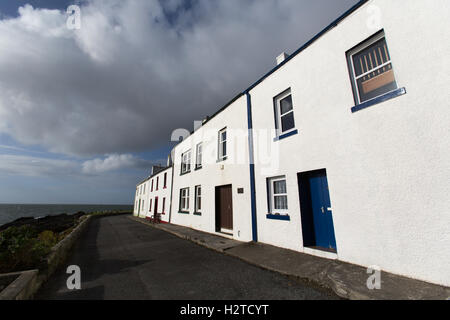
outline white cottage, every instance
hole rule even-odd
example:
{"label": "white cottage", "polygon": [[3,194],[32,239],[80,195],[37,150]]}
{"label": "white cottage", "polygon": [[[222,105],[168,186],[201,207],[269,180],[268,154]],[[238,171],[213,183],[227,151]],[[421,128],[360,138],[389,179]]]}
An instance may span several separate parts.
{"label": "white cottage", "polygon": [[[290,56],[283,54],[277,59],[278,65],[209,119],[191,135],[173,149],[173,185],[170,222],[243,241],[257,241],[331,259],[336,259],[364,266],[377,266],[385,271],[434,283],[449,286],[450,251],[445,249],[450,240],[450,138],[449,123],[450,43],[448,39],[450,8],[448,0],[410,0],[406,6],[402,1],[382,0],[363,0]],[[149,189],[147,181],[137,187],[136,213],[147,208],[148,202],[140,196]]]}
{"label": "white cottage", "polygon": [[240,95],[212,117],[204,121],[202,126],[174,148],[174,173],[171,222],[175,224],[186,226],[210,233],[216,233],[226,237],[230,237],[243,241],[252,241],[252,236],[250,179],[247,120],[247,104],[245,96]]}
{"label": "white cottage", "polygon": [[149,178],[148,178],[138,184],[136,188],[134,210],[133,215],[139,217],[146,217],[146,212],[147,212],[146,208],[148,207],[148,184]]}
{"label": "white cottage", "polygon": [[375,265],[386,271],[444,285],[450,285],[450,250],[445,249],[450,240],[450,130],[450,90],[446,87],[450,82],[450,43],[448,39],[450,6],[447,0],[412,1],[371,0],[360,3],[262,79],[247,90],[251,103],[255,151],[259,132],[272,131],[270,147],[278,163],[270,173],[255,157],[255,185],[258,241],[315,255],[366,266]]}
{"label": "white cottage", "polygon": [[146,218],[151,220],[156,219],[163,223],[168,223],[170,219],[171,191],[172,193],[172,172],[173,169],[170,165],[169,167],[157,168],[154,167],[152,176],[148,179],[148,210],[146,214]]}
{"label": "white cottage", "polygon": [[151,175],[142,182],[137,185],[136,191],[134,211],[134,215],[142,218],[153,219],[157,219],[161,222],[168,223],[170,219],[170,209],[171,201],[172,183],[173,179],[172,174],[172,166],[171,165],[166,167],[157,166],[153,166]]}

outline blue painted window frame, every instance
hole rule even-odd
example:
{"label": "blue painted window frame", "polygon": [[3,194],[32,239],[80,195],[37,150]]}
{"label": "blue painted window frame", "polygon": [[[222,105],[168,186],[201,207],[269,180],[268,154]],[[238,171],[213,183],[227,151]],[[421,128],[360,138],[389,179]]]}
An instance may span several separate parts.
{"label": "blue painted window frame", "polygon": [[298,134],[298,130],[296,129],[294,130],[289,132],[285,134],[279,136],[275,138],[274,137],[274,142],[276,142]]}
{"label": "blue painted window frame", "polygon": [[[298,134],[298,130],[295,125],[295,119],[294,122],[294,128],[293,128],[285,133],[280,133],[281,130],[278,125],[278,119],[280,111],[278,109],[278,102],[282,96],[283,96],[289,93],[293,99],[293,95],[291,87],[290,87],[285,90],[277,95],[273,98],[273,107],[275,124],[275,128],[277,132],[277,136],[274,138],[274,142],[276,142],[285,139],[294,135]],[[294,104],[293,106],[293,113],[295,116]]]}
{"label": "blue painted window frame", "polygon": [[[406,94],[406,88],[402,87],[398,87],[397,89],[387,92],[379,96],[369,100],[359,103],[358,85],[355,82],[355,76],[354,71],[352,65],[352,56],[357,53],[368,48],[372,45],[377,41],[384,39],[387,45],[385,30],[382,29],[367,39],[363,41],[347,51],[346,54],[349,73],[354,99],[356,105],[351,108],[351,112],[354,113],[384,102],[399,96]],[[391,65],[392,63],[392,58],[390,57]]]}
{"label": "blue painted window frame", "polygon": [[355,113],[362,110],[395,98],[406,94],[406,88],[403,87],[380,96],[355,106],[351,108],[352,113]]}
{"label": "blue painted window frame", "polygon": [[268,214],[267,213],[266,218],[271,220],[275,220],[290,221],[290,216],[288,215],[278,215]]}

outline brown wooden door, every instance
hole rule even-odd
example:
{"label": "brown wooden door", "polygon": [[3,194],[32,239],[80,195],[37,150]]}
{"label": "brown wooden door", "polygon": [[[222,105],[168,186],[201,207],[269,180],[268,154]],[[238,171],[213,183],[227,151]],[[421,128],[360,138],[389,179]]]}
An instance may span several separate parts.
{"label": "brown wooden door", "polygon": [[216,213],[217,231],[220,231],[222,229],[233,230],[233,221],[232,198],[232,186],[223,186],[216,188]]}

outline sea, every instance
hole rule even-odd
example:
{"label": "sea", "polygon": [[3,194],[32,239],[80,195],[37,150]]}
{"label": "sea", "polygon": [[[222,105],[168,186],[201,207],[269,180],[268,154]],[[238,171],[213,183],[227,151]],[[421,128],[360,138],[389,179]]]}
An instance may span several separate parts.
{"label": "sea", "polygon": [[133,205],[84,205],[38,204],[0,204],[0,226],[13,221],[19,218],[26,217],[44,217],[50,215],[55,215],[63,213],[72,214],[82,211],[88,213],[102,211],[118,211],[133,210]]}

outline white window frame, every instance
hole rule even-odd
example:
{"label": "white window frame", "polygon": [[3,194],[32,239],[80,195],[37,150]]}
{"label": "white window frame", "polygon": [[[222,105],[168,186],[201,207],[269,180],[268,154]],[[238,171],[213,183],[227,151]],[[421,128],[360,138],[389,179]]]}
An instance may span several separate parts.
{"label": "white window frame", "polygon": [[[180,189],[180,211],[183,212],[189,212],[189,196],[190,188],[182,188],[184,189]],[[185,205],[183,208],[183,198],[184,200]]]}
{"label": "white window frame", "polygon": [[[227,159],[228,150],[227,146],[228,136],[227,128],[223,128],[225,129],[220,130],[218,136],[218,162],[223,161]],[[226,136],[225,140],[222,140],[222,134],[226,132]],[[224,150],[223,146],[225,145],[226,151],[224,155]]]}
{"label": "white window frame", "polygon": [[[287,180],[286,176],[280,176],[276,177],[268,178],[268,184],[269,208],[270,214],[278,214],[283,215],[288,214],[289,208],[288,199]],[[275,196],[286,196],[287,202],[287,209],[275,209]],[[276,181],[285,181],[286,187],[286,193],[279,193],[275,194],[274,191],[274,182],[278,182]]]}
{"label": "white window frame", "polygon": [[[201,185],[197,185],[196,187],[195,185],[195,201],[194,212],[197,213],[201,213],[202,209],[201,210],[201,205],[199,209],[199,201],[198,201],[200,198],[200,202],[201,204],[202,195],[201,193],[202,189]],[[200,195],[198,192],[200,189]]]}
{"label": "white window frame", "polygon": [[[374,36],[370,39],[364,42],[360,45],[353,49],[348,53],[347,58],[350,64],[351,68],[351,74],[352,88],[356,101],[357,105],[367,102],[389,93],[389,91],[373,98],[363,101],[361,101],[358,84],[358,80],[363,77],[368,75],[373,72],[377,71],[379,69],[391,64],[393,71],[394,69],[394,65],[392,61],[392,57],[388,47],[385,33],[384,31],[379,34]],[[353,57],[382,39],[385,38],[387,52],[390,59],[382,64],[356,77],[355,67],[354,66]],[[397,88],[391,91],[398,89],[398,83]],[[394,76],[395,78],[395,71]]]}
{"label": "white window frame", "polygon": [[[275,97],[275,111],[277,130],[277,135],[278,137],[282,135],[284,135],[296,130],[295,120],[294,109],[294,103],[291,88],[289,88],[282,93]],[[294,117],[294,127],[288,130],[284,131],[282,131],[282,123],[281,118],[291,113],[292,113]],[[292,110],[289,111],[283,114],[281,114],[281,101],[290,96],[291,96],[292,102]]]}
{"label": "white window frame", "polygon": [[191,150],[187,150],[189,151],[184,152],[181,157],[182,157],[181,166],[181,174],[185,174],[190,172],[191,170]]}
{"label": "white window frame", "polygon": [[203,147],[203,143],[198,143],[196,147],[196,169],[198,169],[202,168],[202,163],[203,157],[202,159]]}

